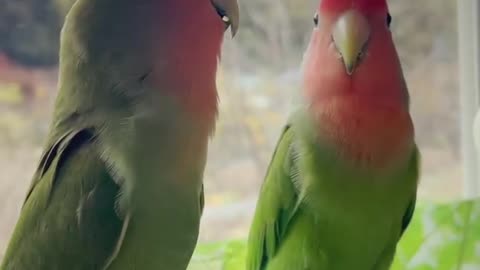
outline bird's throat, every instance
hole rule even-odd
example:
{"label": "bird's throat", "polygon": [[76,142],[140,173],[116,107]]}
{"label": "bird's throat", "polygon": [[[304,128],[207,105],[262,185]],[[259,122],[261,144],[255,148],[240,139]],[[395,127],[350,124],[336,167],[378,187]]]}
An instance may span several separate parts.
{"label": "bird's throat", "polygon": [[390,167],[407,160],[414,146],[414,133],[413,124],[407,109],[403,106],[370,100],[352,95],[346,96],[329,98],[321,104],[315,104],[311,107],[318,125],[320,139],[333,147],[338,156],[356,165],[371,169],[378,169]]}

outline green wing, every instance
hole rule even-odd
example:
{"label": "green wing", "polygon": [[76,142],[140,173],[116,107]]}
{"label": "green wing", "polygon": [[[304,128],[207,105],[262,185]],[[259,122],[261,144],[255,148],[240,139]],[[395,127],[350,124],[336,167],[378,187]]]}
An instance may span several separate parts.
{"label": "green wing", "polygon": [[122,235],[122,230],[128,223],[128,218],[119,216],[115,210],[115,201],[119,191],[119,187],[113,180],[99,154],[93,130],[83,129],[84,130],[69,131],[62,136],[45,151],[32,183],[2,265],[0,270],[87,270],[103,270],[114,256],[121,243]]}
{"label": "green wing", "polygon": [[283,132],[279,141],[268,169],[266,177],[262,187],[248,241],[247,262],[246,260],[247,270],[264,270],[268,260],[274,256],[278,249],[282,237],[295,211],[297,200],[297,195],[295,187],[292,181],[293,165],[292,153],[293,131],[287,126]]}
{"label": "green wing", "polygon": [[[409,226],[413,217],[415,210],[417,198],[415,197],[417,196],[416,191],[407,209],[402,221],[402,225],[401,234],[400,236],[404,236],[403,235]],[[413,172],[415,179],[419,179],[419,172],[420,154],[418,150],[417,146],[415,146],[415,150],[411,163],[411,168]]]}
{"label": "green wing", "polygon": [[403,235],[410,224],[413,217],[413,215],[415,211],[416,202],[416,198],[414,198],[411,202],[407,209],[407,210],[403,218],[402,223],[401,235],[399,236],[403,236]]}

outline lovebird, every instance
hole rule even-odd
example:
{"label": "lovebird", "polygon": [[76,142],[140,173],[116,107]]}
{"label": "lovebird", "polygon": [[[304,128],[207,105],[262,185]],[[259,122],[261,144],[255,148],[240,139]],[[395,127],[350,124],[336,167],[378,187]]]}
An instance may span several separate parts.
{"label": "lovebird", "polygon": [[397,243],[408,226],[414,212],[418,181],[420,156],[414,138],[414,129],[409,110],[409,95],[390,29],[392,19],[385,0],[322,0],[313,19],[314,28],[303,62],[301,101],[289,117],[275,150],[261,189],[249,235],[247,249],[247,270],[388,270],[395,253]]}
{"label": "lovebird", "polygon": [[237,0],[77,0],[68,14],[61,35],[59,88],[47,142],[1,266],[0,270],[185,270],[196,246],[204,200],[202,180],[206,161],[208,143],[215,127],[217,112],[216,74],[224,34],[229,27],[234,36],[238,28],[239,14]]}

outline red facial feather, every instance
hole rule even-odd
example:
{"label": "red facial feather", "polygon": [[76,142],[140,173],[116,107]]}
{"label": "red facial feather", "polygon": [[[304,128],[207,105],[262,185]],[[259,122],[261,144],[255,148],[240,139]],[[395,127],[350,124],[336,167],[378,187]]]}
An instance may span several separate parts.
{"label": "red facial feather", "polygon": [[356,8],[362,10],[369,10],[367,11],[382,9],[387,9],[387,4],[386,0],[322,0],[320,4],[320,10],[322,11],[333,12],[352,8]]}
{"label": "red facial feather", "polygon": [[[313,31],[312,37],[304,59],[304,93],[309,105],[309,109],[318,125],[319,136],[323,142],[335,146],[337,153],[344,158],[364,167],[375,169],[383,168],[398,164],[397,160],[404,160],[411,153],[414,132],[412,122],[408,110],[407,91],[400,64],[392,38],[385,21],[387,4],[385,0],[322,0],[320,8],[324,11],[331,14],[323,17],[319,27]],[[336,21],[340,13],[352,8],[371,14],[367,18],[370,26],[371,36],[364,57],[352,75],[347,75],[344,65],[332,43],[332,26]]]}
{"label": "red facial feather", "polygon": [[176,98],[185,111],[190,112],[199,121],[205,121],[214,123],[216,116],[218,99],[216,85],[216,76],[218,60],[220,54],[224,31],[224,24],[209,1],[186,1],[164,0],[158,2],[156,31],[155,35],[162,38],[155,38],[152,56],[157,59],[158,66],[153,68],[148,78],[158,89]]}

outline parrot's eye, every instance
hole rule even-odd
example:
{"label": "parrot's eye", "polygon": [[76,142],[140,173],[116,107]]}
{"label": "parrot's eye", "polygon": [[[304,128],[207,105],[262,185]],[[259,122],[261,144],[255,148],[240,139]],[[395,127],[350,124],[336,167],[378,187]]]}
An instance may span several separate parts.
{"label": "parrot's eye", "polygon": [[387,16],[386,23],[387,21],[387,26],[389,29],[392,21],[392,18],[390,14],[388,13],[387,12]]}
{"label": "parrot's eye", "polygon": [[319,20],[319,16],[317,12],[314,16],[313,20],[315,27],[318,27]]}
{"label": "parrot's eye", "polygon": [[231,24],[231,20],[229,16],[228,18],[227,12],[223,9],[221,7],[215,6],[215,8],[222,21],[225,23],[225,27],[228,28]]}

